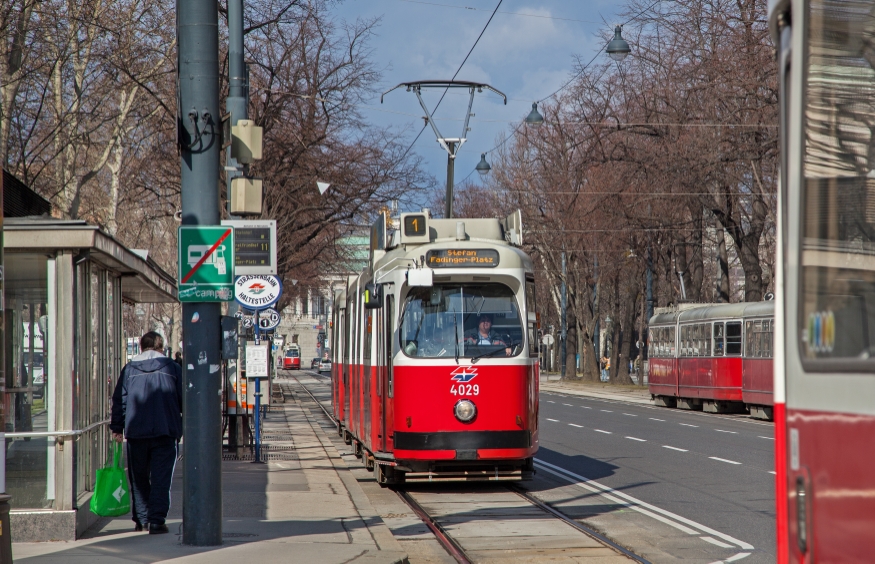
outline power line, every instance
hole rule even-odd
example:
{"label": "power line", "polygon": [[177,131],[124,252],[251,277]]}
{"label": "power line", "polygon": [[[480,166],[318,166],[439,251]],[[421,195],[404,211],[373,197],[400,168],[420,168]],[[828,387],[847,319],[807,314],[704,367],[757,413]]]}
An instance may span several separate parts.
{"label": "power line", "polygon": [[[536,101],[541,102],[554,96],[567,87],[580,77],[605,49],[607,45],[603,45],[600,49],[584,67],[569,80],[548,96],[542,98]],[[621,24],[621,27],[635,20],[661,2],[663,0],[656,0],[656,1]],[[507,141],[515,136],[523,122],[517,124],[513,131],[507,137],[495,146],[484,153],[490,153],[507,143]],[[472,174],[468,174],[463,181],[467,179]]]}
{"label": "power line", "polygon": [[[451,80],[455,80],[462,68],[465,64],[473,51],[476,47],[504,0],[499,0],[499,1],[479,35],[454,74]],[[399,161],[399,164],[406,157],[428,125],[426,122],[411,144],[404,153]],[[439,100],[431,114],[434,115],[448,91],[450,87],[447,87]]]}
{"label": "power line", "polygon": [[[566,21],[585,23],[602,23],[594,21],[576,19],[525,13],[504,11],[500,11],[499,13],[544,19],[548,19]],[[403,2],[412,3],[435,6],[461,9],[475,11],[487,11],[480,8],[431,2],[427,2],[420,0],[399,0]]]}

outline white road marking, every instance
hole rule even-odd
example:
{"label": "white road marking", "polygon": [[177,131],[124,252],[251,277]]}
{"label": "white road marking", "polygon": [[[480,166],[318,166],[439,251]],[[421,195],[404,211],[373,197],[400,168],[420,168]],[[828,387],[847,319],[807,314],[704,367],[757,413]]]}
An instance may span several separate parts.
{"label": "white road marking", "polygon": [[574,406],[571,404],[564,403],[561,405],[570,406]]}
{"label": "white road marking", "polygon": [[736,465],[741,465],[741,463],[740,462],[732,461],[730,460],[717,457],[708,457],[711,459]]}
{"label": "white road marking", "polygon": [[768,440],[776,440],[772,437],[758,436],[758,438],[760,438]]}
{"label": "white road marking", "polygon": [[612,413],[612,411],[611,410],[607,410],[603,409],[600,411],[605,412]]}
{"label": "white road marking", "polygon": [[771,474],[776,475],[776,472],[774,471],[767,471]]}
{"label": "white road marking", "polygon": [[559,422],[558,420],[547,418],[547,421],[555,422]]}
{"label": "white road marking", "polygon": [[585,409],[591,409],[591,407],[583,406],[579,406]]}
{"label": "white road marking", "polygon": [[550,400],[545,400],[549,403],[555,403],[554,401]]}
{"label": "white road marking", "polygon": [[612,434],[612,432],[602,430],[598,429],[594,429],[594,431],[606,434]]}
{"label": "white road marking", "polygon": [[[535,462],[541,469],[566,480],[577,486],[595,493],[599,493],[608,500],[624,505],[631,509],[660,521],[691,535],[707,534],[738,546],[744,550],[754,550],[753,546],[728,535],[681,516],[642,501],[627,494],[613,489],[600,483],[546,462],[536,459]],[[697,528],[701,533],[692,529]]]}
{"label": "white road marking", "polygon": [[658,421],[665,422],[665,420],[660,419],[656,418],[652,418],[652,417],[648,419]]}
{"label": "white road marking", "polygon": [[623,415],[635,417],[636,417],[638,416],[634,414],[624,413],[623,414]]}
{"label": "white road marking", "polygon": [[579,428],[583,428],[583,426],[582,425],[572,424],[574,423],[570,423],[567,425]]}
{"label": "white road marking", "polygon": [[647,442],[646,440],[629,436],[626,436],[625,438],[636,441],[643,442]]}
{"label": "white road marking", "polygon": [[737,434],[737,432],[729,431],[725,430],[715,429],[715,431],[720,432],[726,433]]}
{"label": "white road marking", "polygon": [[737,561],[742,559],[745,558],[751,554],[749,553],[739,553],[723,561],[724,562],[728,563]]}
{"label": "white road marking", "polygon": [[679,425],[691,427],[697,427],[695,428],[699,427],[696,425],[681,423],[679,423]]}
{"label": "white road marking", "polygon": [[682,452],[688,452],[688,450],[675,447],[666,445],[663,445],[663,448],[665,448]]}
{"label": "white road marking", "polygon": [[705,541],[720,547],[723,548],[735,548],[730,544],[724,543],[713,538],[708,536],[702,536],[701,539]]}

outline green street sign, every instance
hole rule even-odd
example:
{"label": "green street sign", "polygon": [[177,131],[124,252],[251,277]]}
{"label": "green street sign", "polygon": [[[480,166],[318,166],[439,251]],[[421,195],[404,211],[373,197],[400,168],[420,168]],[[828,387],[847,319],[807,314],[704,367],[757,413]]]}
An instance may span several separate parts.
{"label": "green street sign", "polygon": [[234,236],[232,227],[222,226],[179,226],[178,231],[178,270],[179,274],[178,293],[180,302],[215,302],[234,301]]}

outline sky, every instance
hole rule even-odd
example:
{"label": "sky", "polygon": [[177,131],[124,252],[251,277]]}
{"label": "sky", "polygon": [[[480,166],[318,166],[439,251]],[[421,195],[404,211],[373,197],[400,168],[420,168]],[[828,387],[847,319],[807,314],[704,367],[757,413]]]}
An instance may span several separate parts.
{"label": "sky", "polygon": [[[494,148],[500,133],[509,131],[530,112],[532,102],[546,97],[570,79],[577,57],[588,62],[603,46],[601,35],[622,21],[618,15],[623,8],[623,2],[600,0],[504,0],[498,11],[456,79],[487,83],[507,95],[507,106],[496,94],[484,92],[475,96],[467,139],[456,160],[455,183],[468,176],[476,182],[478,174],[472,173],[482,153]],[[453,76],[497,5],[499,0],[347,0],[334,9],[338,18],[351,22],[358,18],[381,18],[371,43],[373,61],[382,70],[381,93],[402,82],[433,79],[448,80]],[[406,129],[409,144],[422,127],[424,114],[414,94],[401,88],[387,95],[382,106],[378,95],[360,110],[371,123]],[[444,137],[459,137],[468,101],[468,92],[461,90],[448,93],[435,115],[438,127]],[[446,181],[447,154],[436,141],[431,128],[427,128],[412,149],[423,157],[426,171],[443,187]],[[423,91],[423,97],[432,111],[441,94],[442,90]]]}

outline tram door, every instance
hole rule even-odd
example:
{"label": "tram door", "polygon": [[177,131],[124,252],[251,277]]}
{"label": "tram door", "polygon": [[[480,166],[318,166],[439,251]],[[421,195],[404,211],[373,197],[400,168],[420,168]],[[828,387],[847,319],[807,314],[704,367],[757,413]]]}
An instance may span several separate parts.
{"label": "tram door", "polygon": [[386,423],[392,415],[389,401],[393,394],[392,389],[392,364],[394,325],[394,296],[386,292],[384,308],[379,309],[378,324],[381,329],[378,341],[378,362],[381,366],[378,375],[381,381],[378,385],[380,409],[379,420],[379,436],[378,451],[388,451],[387,428],[391,427]]}
{"label": "tram door", "polygon": [[362,433],[361,437],[366,444],[372,447],[372,437],[371,433],[372,425],[372,380],[374,372],[372,355],[373,327],[373,310],[364,309],[364,303],[362,303],[363,310],[362,317],[364,321],[364,325],[362,337],[363,346],[362,377]]}

